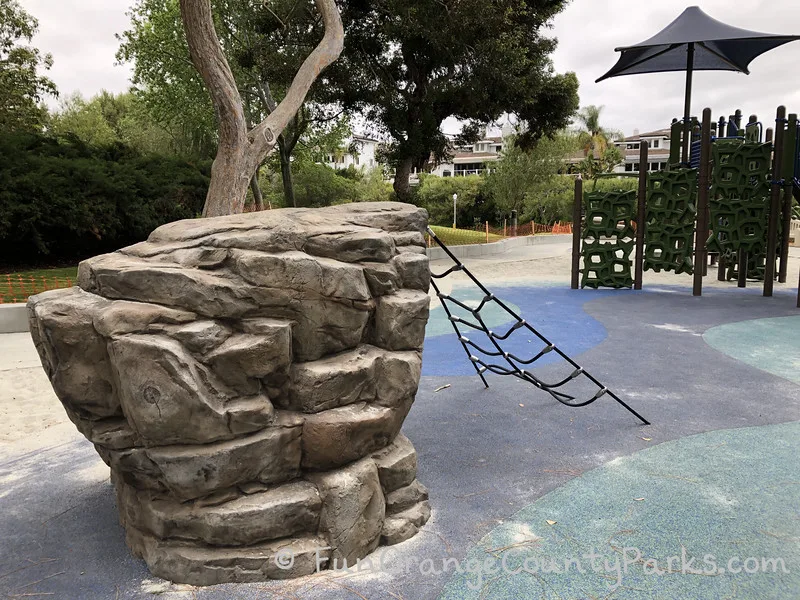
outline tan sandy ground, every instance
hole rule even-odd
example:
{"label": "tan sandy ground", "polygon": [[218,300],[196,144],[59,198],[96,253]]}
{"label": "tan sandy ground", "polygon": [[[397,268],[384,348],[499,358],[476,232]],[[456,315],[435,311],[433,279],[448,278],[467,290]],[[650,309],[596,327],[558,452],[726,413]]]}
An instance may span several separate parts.
{"label": "tan sandy ground", "polygon": [[[504,281],[526,280],[570,283],[571,245],[566,241],[554,243],[529,246],[513,250],[498,256],[464,259],[464,264],[483,281]],[[643,286],[656,285],[692,286],[693,276],[685,274],[677,275],[670,272],[655,273],[651,271],[645,271],[643,275]],[[786,284],[775,283],[774,290],[797,290],[800,271],[800,247],[792,247],[790,251],[790,258]],[[717,269],[716,265],[708,268],[708,275],[703,278],[703,286],[736,287],[736,282],[717,282]],[[432,261],[431,266],[434,272],[443,271],[450,267],[451,261],[447,260]],[[762,283],[748,281],[748,287],[761,289]],[[461,280],[467,279],[462,275],[454,278]]]}
{"label": "tan sandy ground", "polygon": [[[55,446],[81,437],[67,418],[40,365],[38,356],[27,333],[0,335],[0,456],[18,455],[39,448]],[[500,256],[477,259],[467,259],[465,263],[477,277],[489,285],[493,283],[556,282],[568,285],[570,277],[570,246],[568,240],[553,243],[539,244],[510,251]],[[643,286],[662,285],[677,285],[691,287],[692,276],[645,272]],[[800,267],[800,248],[792,248],[788,284],[775,284],[775,290],[788,289],[796,292]],[[704,278],[704,286],[734,287],[735,283],[717,283],[715,268],[710,268],[708,277]],[[447,269],[450,261],[440,260],[432,263],[433,271],[440,272]],[[444,290],[449,291],[453,281],[462,281],[466,279],[463,274],[450,278]],[[586,290],[587,300],[591,298],[592,290]]]}
{"label": "tan sandy ground", "polygon": [[53,446],[81,436],[69,421],[44,372],[30,337],[28,333],[0,334],[0,455],[6,455],[13,449],[14,454],[27,452],[36,448]]}

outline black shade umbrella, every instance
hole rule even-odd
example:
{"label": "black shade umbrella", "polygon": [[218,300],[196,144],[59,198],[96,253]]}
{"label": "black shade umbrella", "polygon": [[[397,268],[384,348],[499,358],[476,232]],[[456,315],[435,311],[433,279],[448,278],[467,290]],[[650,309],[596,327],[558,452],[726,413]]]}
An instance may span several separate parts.
{"label": "black shade umbrella", "polygon": [[696,6],[688,8],[670,24],[654,36],[636,45],[616,48],[621,55],[616,65],[596,82],[615,76],[660,72],[686,71],[683,148],[683,160],[687,161],[692,78],[693,70],[728,70],[749,74],[748,64],[761,54],[800,37],[796,35],[769,34],[733,27],[710,17]]}

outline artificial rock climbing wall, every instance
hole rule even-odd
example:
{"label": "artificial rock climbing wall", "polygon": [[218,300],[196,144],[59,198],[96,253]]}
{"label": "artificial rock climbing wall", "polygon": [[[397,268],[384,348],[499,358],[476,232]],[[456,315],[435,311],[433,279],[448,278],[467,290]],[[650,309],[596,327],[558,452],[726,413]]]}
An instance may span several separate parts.
{"label": "artificial rock climbing wall", "polygon": [[693,169],[675,169],[650,173],[648,177],[646,202],[644,270],[663,271],[692,274],[693,270],[693,247],[696,213],[697,181],[697,171]]}
{"label": "artificial rock climbing wall", "polygon": [[172,223],[156,229],[145,242],[82,262],[79,269],[79,287],[42,293],[29,299],[31,332],[46,373],[71,420],[109,466],[129,547],[161,578],[198,585],[292,577],[315,572],[319,566],[353,564],[382,544],[393,544],[413,536],[431,515],[426,490],[416,479],[416,455],[412,444],[399,432],[416,394],[421,368],[421,351],[429,307],[427,292],[430,276],[423,235],[428,219],[424,210],[400,203],[362,203],[319,209],[289,209]]}
{"label": "artificial rock climbing wall", "polygon": [[712,159],[714,163],[710,201],[710,222],[712,233],[708,241],[708,251],[719,252],[725,259],[728,280],[737,276],[738,269],[737,261],[739,249],[748,253],[748,276],[763,279],[766,256],[766,243],[770,196],[770,179],[772,144],[725,139],[715,141],[712,147]]}
{"label": "artificial rock climbing wall", "polygon": [[582,229],[582,253],[583,259],[581,287],[597,288],[601,287],[628,288],[634,284],[631,274],[632,261],[630,257],[635,241],[635,232],[632,226],[636,196],[636,191],[614,191],[610,192],[588,192],[584,194],[584,221]]}

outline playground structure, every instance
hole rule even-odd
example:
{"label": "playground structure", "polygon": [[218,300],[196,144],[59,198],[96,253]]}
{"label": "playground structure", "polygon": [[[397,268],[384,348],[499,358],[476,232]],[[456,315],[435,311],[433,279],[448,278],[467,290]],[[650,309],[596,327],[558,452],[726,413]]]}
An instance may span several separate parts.
{"label": "playground structure", "polygon": [[[441,273],[431,273],[431,284],[465,352],[485,387],[489,387],[484,375],[487,371],[499,375],[511,375],[529,383],[548,393],[557,401],[567,406],[576,407],[587,406],[607,394],[647,426],[650,423],[526,321],[506,304],[489,291],[447,247],[429,226],[428,235],[447,255],[454,262],[453,266]],[[484,296],[476,307],[470,306],[448,294],[443,293],[437,282],[456,272],[463,272]],[[548,383],[529,370],[538,361],[552,352],[569,365],[570,372],[564,377],[552,383]],[[540,350],[530,358],[522,358],[503,348],[500,343],[510,344],[510,339],[519,330],[533,334],[542,346]],[[497,333],[489,329],[480,311],[491,306],[497,307],[514,322],[504,333]],[[471,329],[479,332],[481,344],[469,338],[464,332]],[[567,386],[576,381],[576,391],[571,391]],[[586,394],[585,400],[577,398],[577,394]],[[467,318],[455,314],[459,309]],[[488,349],[484,347],[482,343],[488,344]]]}
{"label": "playground structure", "polygon": [[[690,153],[680,157],[684,125],[673,120],[669,166],[666,170],[655,172],[640,171],[638,192],[628,191],[597,192],[584,190],[582,180],[576,180],[573,222],[572,289],[605,287],[641,289],[643,270],[693,274],[693,295],[702,296],[702,279],[707,273],[709,255],[713,264],[717,260],[719,281],[736,280],[739,287],[746,287],[748,279],[763,281],[763,295],[771,297],[775,278],[781,283],[786,283],[790,239],[797,227],[793,228],[794,200],[800,197],[800,125],[796,114],[786,115],[785,107],[777,108],[775,127],[766,129],[754,114],[743,127],[741,111],[712,123],[710,109],[704,109],[702,123],[692,118]],[[648,165],[648,146],[641,144],[639,164]]]}

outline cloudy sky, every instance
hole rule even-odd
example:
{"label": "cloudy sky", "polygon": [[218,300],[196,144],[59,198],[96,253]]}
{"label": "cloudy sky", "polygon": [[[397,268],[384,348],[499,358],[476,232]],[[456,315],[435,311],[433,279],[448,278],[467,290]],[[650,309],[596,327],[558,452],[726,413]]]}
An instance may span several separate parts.
{"label": "cloudy sky", "polygon": [[[682,113],[685,75],[679,73],[639,75],[613,78],[597,84],[593,82],[616,63],[615,47],[632,45],[650,37],[678,16],[688,4],[679,0],[660,0],[656,3],[642,0],[573,0],[567,9],[554,20],[553,33],[560,41],[553,60],[558,71],[575,71],[580,81],[581,105],[595,104],[604,106],[603,119],[605,126],[621,130],[630,135],[634,128],[649,130],[665,127]],[[119,44],[113,35],[127,29],[129,0],[22,0],[23,6],[40,20],[40,31],[35,41],[42,50],[53,53],[55,64],[50,74],[63,94],[79,91],[87,97],[105,89],[116,92],[123,91],[128,87],[129,67],[115,65],[114,55]],[[800,44],[799,40],[770,52],[752,61],[750,76],[728,72],[698,72],[694,77],[693,112],[698,115],[706,105],[713,108],[715,119],[740,107],[746,116],[755,112],[764,121],[774,118],[775,107],[784,103],[790,112],[800,112]],[[698,5],[713,17],[739,27],[777,33],[800,33],[800,3],[796,0],[749,0],[738,2],[727,0],[699,0]]]}

